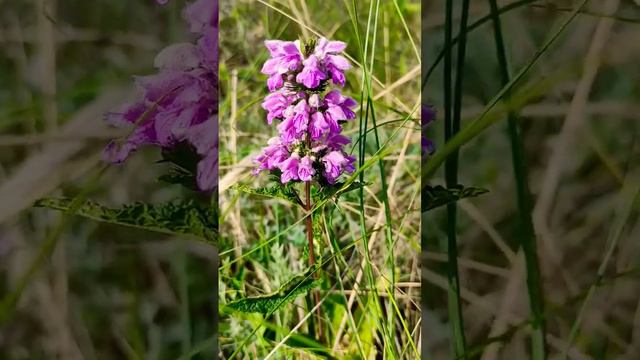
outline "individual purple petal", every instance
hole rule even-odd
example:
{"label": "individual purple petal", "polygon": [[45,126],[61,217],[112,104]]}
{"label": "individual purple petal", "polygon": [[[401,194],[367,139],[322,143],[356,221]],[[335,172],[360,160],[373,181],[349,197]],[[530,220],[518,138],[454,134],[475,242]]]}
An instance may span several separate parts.
{"label": "individual purple petal", "polygon": [[210,28],[204,32],[203,36],[197,41],[198,48],[200,52],[201,62],[201,66],[209,71],[213,74],[217,74],[218,64],[218,39],[217,28]]}
{"label": "individual purple petal", "polygon": [[330,126],[328,122],[327,122],[323,113],[318,111],[312,114],[309,127],[309,131],[311,140],[315,141],[320,139],[323,135],[329,132]]}
{"label": "individual purple petal", "polygon": [[350,155],[346,155],[345,157],[346,161],[343,166],[343,170],[347,173],[353,173],[355,170],[355,166],[354,166],[356,159],[355,157]]}
{"label": "individual purple petal", "polygon": [[326,60],[325,60],[327,64],[331,64],[333,66],[337,69],[343,71],[347,70],[351,68],[351,66],[348,60],[344,57],[340,55],[327,55]]}
{"label": "individual purple petal", "polygon": [[310,95],[308,101],[309,106],[314,108],[318,108],[322,106],[323,103],[319,95],[314,93],[315,94]]}
{"label": "individual purple petal", "polygon": [[143,120],[143,116],[148,109],[142,102],[138,102],[131,104],[124,104],[119,111],[109,112],[105,115],[105,121],[109,124],[118,127],[122,127],[130,125]]}
{"label": "individual purple petal", "polygon": [[268,81],[267,82],[268,88],[270,91],[274,91],[282,87],[284,83],[284,81],[282,77],[282,75],[276,73],[269,77]]}
{"label": "individual purple petal", "polygon": [[204,156],[209,152],[216,147],[217,143],[218,122],[216,116],[212,116],[211,118],[201,123],[188,128],[185,135],[186,140],[193,145],[197,152],[199,154]]}
{"label": "individual purple petal", "polygon": [[326,53],[338,53],[344,51],[346,48],[346,43],[339,41],[329,41],[327,44],[325,49]]}
{"label": "individual purple petal", "polygon": [[330,184],[334,184],[343,171],[343,167],[349,162],[345,157],[342,152],[338,151],[331,151],[321,159],[324,166],[324,171],[323,173],[326,179]]}
{"label": "individual purple petal", "polygon": [[267,120],[268,124],[272,124],[273,119],[278,118],[282,118],[284,110],[290,105],[290,99],[286,96],[280,92],[274,92],[266,97],[262,104],[262,108],[268,111]]}
{"label": "individual purple petal", "polygon": [[296,76],[296,81],[301,84],[308,88],[312,89],[318,87],[321,81],[327,79],[327,74],[320,69],[320,64],[318,59],[315,55],[311,55],[311,56],[303,61],[304,69]]}
{"label": "individual purple petal", "polygon": [[286,183],[290,181],[299,179],[298,173],[298,169],[300,160],[299,156],[295,153],[281,163],[280,162],[279,168],[282,172],[281,177],[281,182]]}
{"label": "individual purple petal", "polygon": [[314,53],[318,58],[323,59],[327,54],[332,53],[338,53],[344,51],[346,48],[346,43],[339,41],[329,41],[325,38],[321,36],[316,43],[316,47]]}
{"label": "individual purple petal", "polygon": [[313,167],[313,162],[309,156],[304,156],[300,161],[298,167],[298,178],[302,181],[306,182],[311,181],[312,178],[315,173],[315,169]]}
{"label": "individual purple petal", "polygon": [[351,140],[347,137],[341,134],[332,134],[327,137],[326,141],[327,147],[328,147],[333,150],[340,150],[346,145],[350,144]]}

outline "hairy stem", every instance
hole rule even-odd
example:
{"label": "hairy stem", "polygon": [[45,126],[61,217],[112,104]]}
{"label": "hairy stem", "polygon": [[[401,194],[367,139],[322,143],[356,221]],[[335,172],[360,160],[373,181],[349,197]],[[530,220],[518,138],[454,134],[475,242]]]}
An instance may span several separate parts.
{"label": "hairy stem", "polygon": [[[309,255],[309,264],[312,269],[315,265],[314,247],[313,236],[313,218],[310,213],[306,219],[306,229],[308,241]],[[306,209],[309,213],[313,208],[311,202],[311,181],[305,182],[306,204]],[[320,307],[317,307],[316,312],[318,332],[318,339],[322,339],[321,311]],[[316,290],[314,290],[314,306],[317,306],[320,300],[319,292]],[[316,270],[314,273],[313,271],[313,276],[317,279],[319,274]]]}
{"label": "hairy stem", "polygon": [[[308,241],[309,253],[309,263],[310,267],[316,266],[315,265],[314,247],[313,240],[313,219],[310,213],[306,219],[306,229]],[[311,200],[311,182],[305,182],[306,204],[306,211],[312,211]],[[313,276],[317,278],[318,274],[316,271]]]}

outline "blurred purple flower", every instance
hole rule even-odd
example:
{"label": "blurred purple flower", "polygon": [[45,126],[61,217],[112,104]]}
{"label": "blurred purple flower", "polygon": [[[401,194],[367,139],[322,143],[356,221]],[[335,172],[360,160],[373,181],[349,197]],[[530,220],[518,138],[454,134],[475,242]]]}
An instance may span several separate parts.
{"label": "blurred purple flower", "polygon": [[[114,163],[121,163],[141,145],[155,145],[169,150],[179,143],[185,141],[192,145],[195,151],[201,158],[198,165],[196,179],[199,189],[209,191],[214,188],[217,178],[217,45],[218,0],[197,0],[186,7],[183,14],[189,25],[192,32],[198,36],[196,43],[179,43],[168,46],[157,55],[153,63],[159,72],[155,74],[136,78],[136,84],[141,93],[140,100],[130,104],[125,104],[120,110],[108,113],[105,119],[113,126],[131,128],[131,133],[125,140],[109,142],[103,154],[105,160]],[[158,3],[165,4],[166,0],[157,0]]]}
{"label": "blurred purple flower", "polygon": [[435,149],[433,142],[427,138],[426,133],[426,129],[429,124],[435,120],[436,115],[436,111],[432,106],[428,105],[423,105],[421,109],[421,146],[423,155],[431,154]]}

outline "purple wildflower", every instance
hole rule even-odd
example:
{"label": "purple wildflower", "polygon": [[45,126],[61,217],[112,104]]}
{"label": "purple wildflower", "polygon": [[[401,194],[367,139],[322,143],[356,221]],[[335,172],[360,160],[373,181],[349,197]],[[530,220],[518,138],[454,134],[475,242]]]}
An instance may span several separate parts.
{"label": "purple wildflower", "polygon": [[[300,43],[275,40],[269,40],[265,42],[271,56],[263,66],[262,72],[269,75],[268,86],[272,93],[266,96],[262,106],[267,112],[267,121],[270,125],[275,120],[280,120],[276,127],[279,133],[278,138],[270,140],[269,144],[256,159],[257,166],[254,172],[279,170],[282,183],[297,181],[310,182],[314,177],[334,185],[341,174],[353,172],[355,159],[344,152],[343,147],[350,143],[350,139],[340,134],[342,122],[356,118],[352,109],[357,105],[356,101],[343,95],[337,90],[333,90],[323,95],[317,91],[323,89],[330,79],[339,84],[344,85],[344,76],[342,72],[350,67],[348,60],[339,54],[345,49],[346,43],[320,38],[313,49],[306,47],[303,55]],[[341,73],[337,82],[335,72]]]}
{"label": "purple wildflower", "polygon": [[[217,0],[197,0],[185,8],[184,15],[192,32],[198,36],[196,43],[180,43],[171,45],[162,50],[155,58],[154,65],[158,70],[157,74],[136,78],[136,84],[142,93],[140,100],[124,106],[121,110],[108,113],[105,119],[115,127],[132,127],[132,132],[126,139],[109,143],[103,154],[105,160],[114,163],[121,163],[141,145],[155,145],[169,150],[179,143],[185,141],[192,145],[195,151],[201,158],[198,166],[196,180],[199,188],[204,191],[209,191],[214,188],[217,178],[217,144],[216,140],[217,126]],[[166,0],[157,0],[158,3],[165,4]]]}

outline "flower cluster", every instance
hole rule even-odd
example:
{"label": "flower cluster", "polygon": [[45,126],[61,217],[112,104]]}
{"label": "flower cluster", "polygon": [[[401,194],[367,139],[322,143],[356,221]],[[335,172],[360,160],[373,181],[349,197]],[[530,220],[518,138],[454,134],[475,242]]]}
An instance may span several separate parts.
{"label": "flower cluster", "polygon": [[267,121],[270,125],[276,119],[279,136],[270,139],[268,145],[256,159],[257,167],[255,173],[266,170],[280,175],[281,182],[300,181],[307,182],[316,177],[319,181],[331,184],[335,184],[342,173],[353,173],[355,159],[343,150],[344,146],[350,143],[350,139],[342,135],[342,123],[354,119],[355,115],[352,109],[357,105],[356,101],[341,94],[339,90],[334,90],[324,93],[329,81],[336,85],[345,86],[344,72],[350,68],[348,60],[340,54],[346,47],[345,43],[321,38],[303,45],[300,41],[291,42],[275,40],[267,40],[265,44],[271,55],[262,68],[262,73],[270,76],[267,82],[270,93],[261,105],[267,112]]}
{"label": "flower cluster", "polygon": [[[191,31],[199,37],[195,43],[179,43],[171,45],[161,51],[155,58],[154,65],[159,71],[155,75],[136,77],[136,84],[143,94],[138,101],[123,105],[121,109],[107,114],[105,120],[114,126],[131,128],[131,132],[127,138],[121,141],[111,141],[103,153],[104,160],[114,163],[121,163],[141,145],[148,144],[170,149],[183,142],[190,144],[200,157],[196,179],[198,187],[203,191],[211,191],[217,182],[217,67],[217,46],[218,0],[197,0],[185,8],[184,15],[189,24]],[[168,0],[157,0],[158,3],[164,4]]]}

